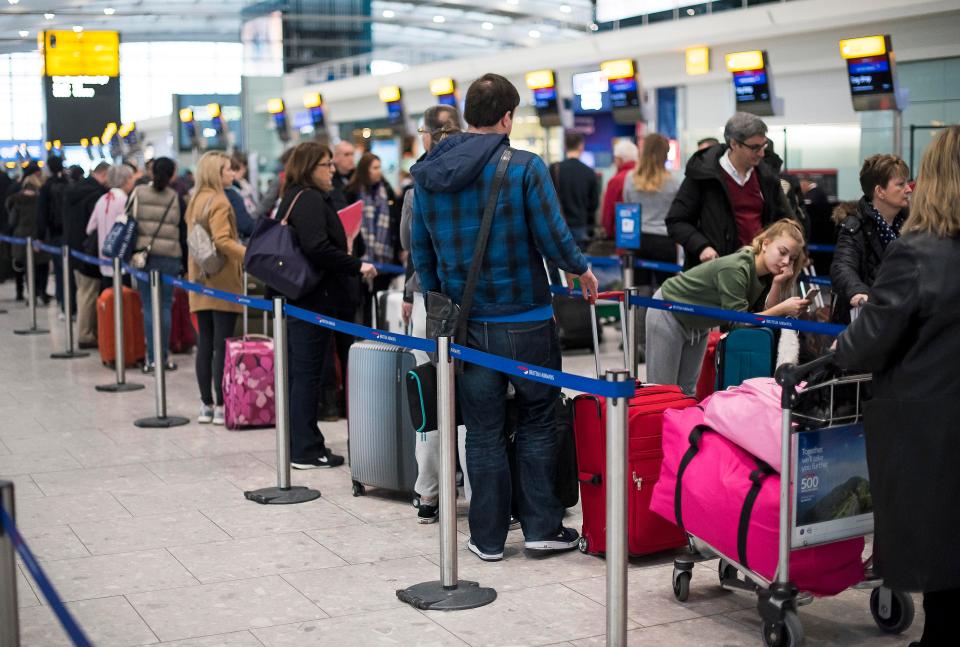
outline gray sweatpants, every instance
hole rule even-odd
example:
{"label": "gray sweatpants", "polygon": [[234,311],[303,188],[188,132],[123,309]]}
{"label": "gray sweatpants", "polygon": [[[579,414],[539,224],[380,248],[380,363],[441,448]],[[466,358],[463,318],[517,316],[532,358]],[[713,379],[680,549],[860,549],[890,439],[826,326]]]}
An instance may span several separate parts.
{"label": "gray sweatpants", "polygon": [[[706,349],[709,330],[686,330],[671,312],[652,308],[647,311],[646,322],[646,373],[648,382],[654,384],[677,384],[685,394],[694,395]],[[660,289],[653,295],[657,300],[662,298]]]}
{"label": "gray sweatpants", "polygon": [[[435,430],[424,434],[417,434],[415,449],[418,472],[415,489],[424,503],[435,505],[439,498],[440,444],[439,431]],[[464,478],[464,493],[466,501],[469,505],[472,492],[466,467],[465,446],[466,427],[461,425],[457,428],[458,444],[458,451]]]}

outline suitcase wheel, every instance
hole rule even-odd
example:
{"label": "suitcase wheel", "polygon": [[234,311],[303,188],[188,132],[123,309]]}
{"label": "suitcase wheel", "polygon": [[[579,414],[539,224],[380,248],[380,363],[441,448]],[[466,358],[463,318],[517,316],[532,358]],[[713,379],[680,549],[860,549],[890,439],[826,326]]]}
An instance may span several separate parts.
{"label": "suitcase wheel", "polygon": [[686,572],[674,573],[673,590],[676,600],[680,602],[684,602],[689,598],[690,584],[692,577],[692,573],[688,571]]}
{"label": "suitcase wheel", "polygon": [[585,554],[589,554],[589,543],[586,537],[581,536],[578,543],[578,548],[581,553]]}
{"label": "suitcase wheel", "polygon": [[798,615],[795,610],[784,610],[782,621],[762,623],[761,632],[763,643],[766,647],[798,647],[804,644],[804,631]]}
{"label": "suitcase wheel", "polygon": [[886,633],[893,634],[900,634],[911,626],[914,620],[915,610],[913,599],[909,594],[880,587],[873,590],[870,597],[870,611],[877,626]]}
{"label": "suitcase wheel", "polygon": [[357,481],[353,481],[352,488],[353,497],[357,497],[365,495],[365,488],[363,484]]}

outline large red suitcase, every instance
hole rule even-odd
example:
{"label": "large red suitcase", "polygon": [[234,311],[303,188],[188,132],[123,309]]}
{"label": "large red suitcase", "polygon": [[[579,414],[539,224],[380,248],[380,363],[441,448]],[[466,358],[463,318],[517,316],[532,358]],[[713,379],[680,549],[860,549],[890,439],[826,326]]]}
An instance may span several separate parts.
{"label": "large red suitcase", "polygon": [[[653,487],[659,478],[663,455],[661,443],[662,413],[669,408],[681,409],[698,404],[696,400],[684,395],[677,386],[639,385],[629,403],[628,424],[628,550],[631,555],[642,556],[686,545],[686,537],[680,529],[649,510]],[[583,518],[581,551],[592,554],[604,554],[606,545],[606,415],[605,399],[599,396],[581,395],[574,399],[574,424]]]}
{"label": "large red suitcase", "polygon": [[696,396],[697,400],[702,400],[714,392],[716,388],[716,356],[718,345],[722,335],[719,331],[711,330],[709,334],[707,348],[702,364],[701,370],[696,387]]}
{"label": "large red suitcase", "polygon": [[[636,557],[686,545],[686,537],[680,529],[649,510],[653,487],[659,478],[663,454],[661,445],[662,413],[671,408],[681,409],[698,404],[697,400],[684,395],[677,385],[645,385],[638,383],[635,393],[628,403],[628,552]],[[604,554],[606,546],[606,405],[604,397],[581,394],[574,399],[574,426],[578,471],[583,517],[580,551],[591,554]],[[595,352],[599,344],[595,337]],[[590,314],[595,318],[595,307]],[[615,297],[618,293],[606,293]]]}
{"label": "large red suitcase", "polygon": [[[132,367],[143,363],[145,356],[145,338],[143,309],[139,292],[126,287],[122,287],[124,330],[124,363],[126,367]],[[113,366],[116,357],[113,303],[113,288],[108,288],[102,292],[97,301],[98,344],[102,362],[106,365]]]}

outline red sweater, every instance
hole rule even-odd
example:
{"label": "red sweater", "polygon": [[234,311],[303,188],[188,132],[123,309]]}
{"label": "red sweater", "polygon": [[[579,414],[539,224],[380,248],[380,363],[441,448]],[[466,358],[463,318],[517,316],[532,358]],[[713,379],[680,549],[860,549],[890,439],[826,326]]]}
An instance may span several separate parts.
{"label": "red sweater", "polygon": [[722,172],[727,187],[735,217],[739,242],[743,245],[749,245],[757,234],[762,230],[762,215],[764,204],[763,195],[760,188],[757,172],[755,168],[745,186],[741,187],[728,173]]}
{"label": "red sweater", "polygon": [[618,169],[617,173],[610,179],[607,185],[602,204],[601,221],[602,225],[610,239],[615,238],[615,205],[623,200],[623,192],[626,176],[637,166],[636,162],[628,161]]}

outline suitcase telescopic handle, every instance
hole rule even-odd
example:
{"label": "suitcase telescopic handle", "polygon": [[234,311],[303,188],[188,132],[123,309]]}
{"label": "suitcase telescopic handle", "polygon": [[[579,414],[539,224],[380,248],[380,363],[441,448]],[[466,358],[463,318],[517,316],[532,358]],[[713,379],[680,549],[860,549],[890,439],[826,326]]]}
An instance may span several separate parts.
{"label": "suitcase telescopic handle", "polygon": [[834,364],[835,352],[830,352],[808,363],[797,365],[790,363],[782,365],[775,370],[775,379],[782,389],[782,408],[787,409],[792,408],[793,400],[796,394],[796,387],[805,377],[818,370]]}
{"label": "suitcase telescopic handle", "polygon": [[[621,316],[621,331],[624,359],[624,366],[628,366],[628,350],[629,336],[626,330],[626,320],[625,293],[621,291],[598,292],[597,301],[616,301],[619,303]],[[596,369],[597,379],[603,379],[600,352],[598,319],[597,315],[595,302],[590,302],[589,305],[591,320],[591,329],[593,341],[593,349]]]}

